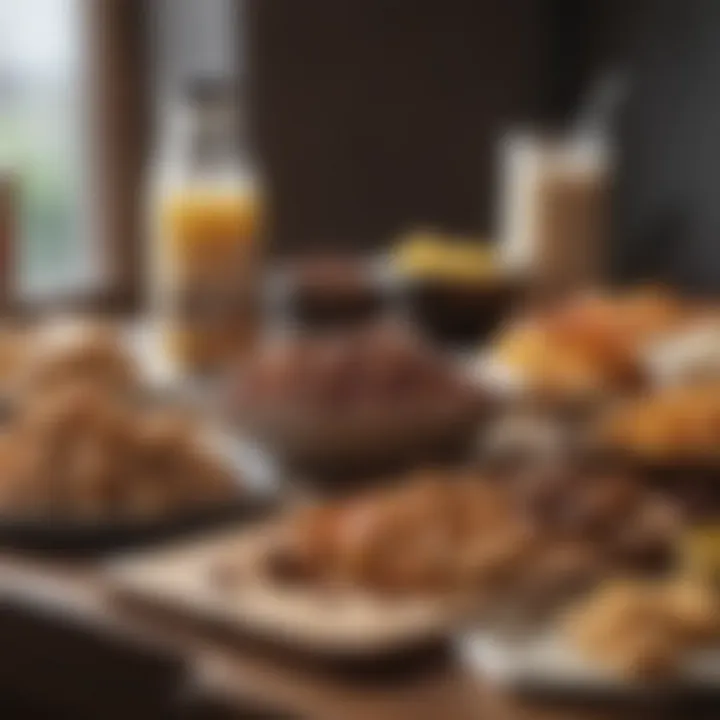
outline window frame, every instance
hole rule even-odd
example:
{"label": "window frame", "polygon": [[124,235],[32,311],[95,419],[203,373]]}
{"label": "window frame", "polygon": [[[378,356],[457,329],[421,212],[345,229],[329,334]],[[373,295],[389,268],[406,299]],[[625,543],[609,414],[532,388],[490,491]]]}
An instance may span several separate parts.
{"label": "window frame", "polygon": [[[147,6],[145,0],[86,0],[87,114],[89,145],[86,196],[89,202],[91,242],[98,244],[99,280],[87,289],[24,297],[7,278],[0,296],[0,306],[12,314],[24,316],[52,310],[130,314],[137,312],[142,306],[142,280],[144,276],[142,245],[144,231],[141,204],[149,135],[149,77],[147,31]],[[11,231],[0,232],[0,258],[12,258],[17,252],[16,245],[23,240],[18,234],[16,225],[10,224]],[[5,185],[0,183],[0,208],[12,217],[16,213],[15,198]]]}

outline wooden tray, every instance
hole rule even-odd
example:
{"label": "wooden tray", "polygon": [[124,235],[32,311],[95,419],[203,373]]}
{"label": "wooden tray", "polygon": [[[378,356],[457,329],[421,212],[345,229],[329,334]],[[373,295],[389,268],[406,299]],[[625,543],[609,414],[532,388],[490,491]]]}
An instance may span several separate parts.
{"label": "wooden tray", "polygon": [[[111,589],[117,598],[177,613],[226,628],[239,634],[248,634],[313,654],[348,658],[387,655],[444,639],[478,608],[478,598],[463,597],[381,598],[350,589],[333,591],[280,585],[258,572],[258,559],[273,536],[274,528],[265,526],[240,532],[226,533],[195,543],[131,557],[108,565],[105,573]],[[213,567],[227,557],[236,559],[241,578],[230,589],[213,580]]]}

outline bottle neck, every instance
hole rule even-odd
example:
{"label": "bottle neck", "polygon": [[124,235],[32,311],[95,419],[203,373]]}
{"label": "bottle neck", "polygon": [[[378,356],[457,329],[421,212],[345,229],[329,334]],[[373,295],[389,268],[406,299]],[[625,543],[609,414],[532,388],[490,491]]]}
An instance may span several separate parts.
{"label": "bottle neck", "polygon": [[240,182],[249,182],[251,175],[251,165],[243,140],[242,129],[236,109],[229,104],[217,103],[204,105],[184,102],[170,106],[163,128],[162,139],[163,150],[163,165],[177,178],[189,181],[231,182],[236,184]]}

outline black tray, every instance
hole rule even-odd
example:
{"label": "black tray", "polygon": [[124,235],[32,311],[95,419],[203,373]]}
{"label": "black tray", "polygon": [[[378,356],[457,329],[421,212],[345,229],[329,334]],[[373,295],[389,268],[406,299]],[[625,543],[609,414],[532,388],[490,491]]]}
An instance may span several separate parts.
{"label": "black tray", "polygon": [[11,550],[48,555],[90,556],[135,548],[156,542],[168,540],[235,523],[241,523],[262,519],[271,513],[276,504],[273,498],[249,495],[218,507],[207,508],[193,512],[140,521],[116,520],[105,522],[86,522],[55,521],[40,519],[22,519],[0,516],[0,547]]}

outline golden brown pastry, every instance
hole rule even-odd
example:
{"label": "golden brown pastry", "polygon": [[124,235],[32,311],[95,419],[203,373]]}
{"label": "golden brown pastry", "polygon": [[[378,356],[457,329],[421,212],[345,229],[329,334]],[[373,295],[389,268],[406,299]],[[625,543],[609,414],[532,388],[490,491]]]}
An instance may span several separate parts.
{"label": "golden brown pastry", "polygon": [[572,644],[587,658],[624,676],[646,678],[664,677],[677,671],[682,660],[688,652],[708,642],[720,638],[720,600],[716,591],[708,585],[688,580],[679,579],[660,583],[632,580],[617,582],[603,587],[575,608],[565,624],[565,631]]}
{"label": "golden brown pastry", "polygon": [[26,367],[21,380],[21,392],[37,395],[62,387],[66,383],[81,380],[113,391],[122,392],[134,390],[138,380],[138,370],[135,362],[122,341],[119,330],[111,324],[86,321],[61,322],[41,327],[32,333],[29,340],[30,348]]}
{"label": "golden brown pastry", "polygon": [[[277,577],[318,584],[343,584],[380,592],[413,593],[459,591],[499,593],[513,589],[530,599],[557,600],[589,587],[614,566],[644,567],[648,557],[669,556],[674,530],[658,530],[653,526],[619,546],[620,530],[631,525],[646,504],[635,488],[626,489],[623,482],[609,478],[588,487],[602,502],[585,510],[578,506],[578,491],[564,499],[558,495],[553,502],[566,504],[556,509],[555,518],[535,519],[511,483],[497,484],[483,478],[450,474],[416,476],[397,488],[379,491],[360,498],[313,508],[288,516],[268,566],[278,570]],[[561,516],[572,511],[578,517],[562,525]]]}
{"label": "golden brown pastry", "polygon": [[499,598],[512,593],[533,604],[555,603],[588,589],[613,570],[654,571],[672,557],[673,544],[681,528],[680,519],[658,498],[624,475],[568,476],[553,481],[542,510],[526,500],[527,485],[506,480],[502,482],[470,473],[439,471],[414,475],[399,485],[350,499],[322,504],[290,513],[281,523],[264,566],[274,580],[323,587],[337,585],[378,593],[413,594],[465,592]]}
{"label": "golden brown pastry", "polygon": [[[278,565],[315,582],[354,585],[371,590],[401,593],[451,591],[466,588],[481,581],[499,580],[503,569],[510,569],[522,556],[530,541],[529,528],[514,511],[508,494],[500,488],[465,478],[425,475],[398,488],[382,491],[351,501],[310,509],[288,519],[278,551],[283,558]],[[272,562],[276,567],[279,561],[276,555]]]}
{"label": "golden brown pastry", "polygon": [[720,383],[713,382],[687,386],[681,386],[659,390],[653,394],[627,402],[613,411],[601,421],[600,432],[601,440],[609,446],[649,460],[681,460],[686,458],[698,460],[711,460],[719,455],[720,441]]}
{"label": "golden brown pastry", "polygon": [[186,416],[170,408],[156,409],[136,405],[131,399],[108,393],[94,382],[82,381],[65,385],[29,402],[7,428],[0,442],[0,513],[21,517],[34,516],[58,519],[83,519],[100,520],[154,516],[177,511],[190,511],[199,506],[232,500],[238,491],[229,470],[204,447],[199,427],[190,423]]}
{"label": "golden brown pastry", "polygon": [[494,356],[499,363],[518,374],[523,383],[532,389],[553,394],[593,394],[637,384],[642,375],[642,350],[650,339],[675,326],[683,317],[684,309],[674,297],[657,291],[641,291],[623,295],[591,295],[574,298],[560,307],[510,325],[497,339]]}

